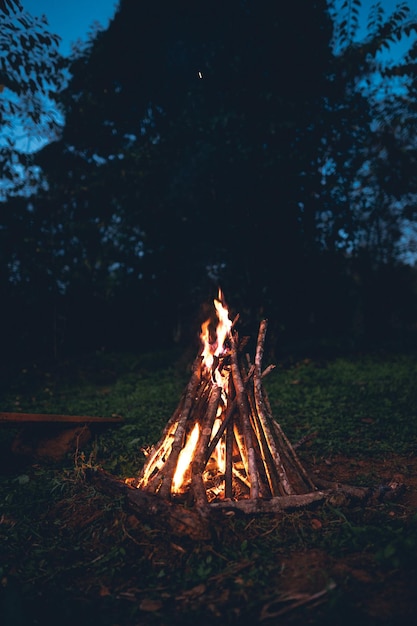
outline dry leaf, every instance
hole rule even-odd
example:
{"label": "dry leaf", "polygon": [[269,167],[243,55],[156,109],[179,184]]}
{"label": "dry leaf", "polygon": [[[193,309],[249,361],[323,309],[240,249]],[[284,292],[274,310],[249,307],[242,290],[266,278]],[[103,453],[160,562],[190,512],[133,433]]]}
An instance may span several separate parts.
{"label": "dry leaf", "polygon": [[318,530],[322,528],[322,524],[320,520],[316,518],[313,518],[310,523],[312,528],[315,530]]}
{"label": "dry leaf", "polygon": [[101,586],[99,593],[100,597],[105,597],[111,595],[109,588],[103,585],[104,586]]}
{"label": "dry leaf", "polygon": [[141,601],[139,608],[143,611],[152,612],[160,610],[162,606],[162,602],[157,600],[155,600],[148,598],[146,598]]}

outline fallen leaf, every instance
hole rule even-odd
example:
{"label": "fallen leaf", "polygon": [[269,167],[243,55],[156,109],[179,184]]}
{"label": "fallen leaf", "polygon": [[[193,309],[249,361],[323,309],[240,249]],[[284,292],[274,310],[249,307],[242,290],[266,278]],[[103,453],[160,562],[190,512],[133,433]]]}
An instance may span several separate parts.
{"label": "fallen leaf", "polygon": [[140,609],[144,611],[151,612],[157,611],[161,609],[162,605],[162,602],[155,600],[147,598],[146,598],[141,601],[141,602],[139,606]]}
{"label": "fallen leaf", "polygon": [[100,597],[105,597],[111,595],[109,590],[108,587],[104,586],[101,586],[99,593]]}
{"label": "fallen leaf", "polygon": [[184,591],[182,595],[181,594],[181,598],[191,598],[200,596],[204,594],[206,590],[206,586],[204,584],[200,584],[188,590]]}
{"label": "fallen leaf", "polygon": [[321,521],[316,518],[313,518],[310,523],[312,528],[315,530],[318,530],[322,528],[322,524]]}

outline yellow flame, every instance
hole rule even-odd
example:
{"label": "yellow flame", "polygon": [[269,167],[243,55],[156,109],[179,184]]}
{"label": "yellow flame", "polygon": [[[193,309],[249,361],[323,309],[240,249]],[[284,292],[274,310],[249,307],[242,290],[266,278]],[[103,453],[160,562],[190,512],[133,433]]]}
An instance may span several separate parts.
{"label": "yellow flame", "polygon": [[173,441],[177,425],[175,423],[169,430],[165,438],[161,447],[155,449],[151,455],[149,456],[144,469],[144,474],[141,480],[140,486],[146,486],[154,473],[162,468],[171,451]]}
{"label": "yellow flame", "polygon": [[232,325],[232,321],[228,318],[228,309],[224,305],[222,301],[223,299],[223,295],[220,289],[219,290],[218,298],[214,300],[214,304],[219,322],[216,329],[216,348],[214,353],[216,357],[222,354],[224,350],[224,345],[227,338],[230,333]]}
{"label": "yellow flame", "polygon": [[209,370],[211,369],[213,364],[214,358],[210,341],[210,335],[209,331],[210,319],[208,319],[202,324],[200,338],[202,342],[203,346],[202,354],[204,366]]}
{"label": "yellow flame", "polygon": [[[218,297],[214,299],[214,304],[216,315],[218,322],[216,328],[214,341],[210,342],[210,319],[204,322],[201,327],[200,338],[203,346],[202,351],[203,363],[208,370],[212,369],[215,356],[221,356],[225,350],[225,343],[231,331],[232,323],[228,315],[228,310],[224,303],[224,295],[219,287]],[[227,374],[223,376],[217,367],[215,372],[213,372],[216,383],[224,389],[228,378]]]}
{"label": "yellow flame", "polygon": [[180,493],[187,483],[186,474],[190,467],[199,436],[199,424],[196,423],[185,444],[179,455],[172,483],[172,491],[175,493]]}

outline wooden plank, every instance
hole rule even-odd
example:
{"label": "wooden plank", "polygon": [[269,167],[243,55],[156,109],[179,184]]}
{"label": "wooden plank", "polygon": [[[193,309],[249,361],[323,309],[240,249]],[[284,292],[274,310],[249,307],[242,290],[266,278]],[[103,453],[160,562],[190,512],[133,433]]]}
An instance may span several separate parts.
{"label": "wooden plank", "polygon": [[83,416],[73,415],[44,414],[28,413],[0,412],[0,425],[42,424],[50,423],[61,424],[92,424],[96,423],[102,425],[123,423],[124,419],[120,416],[112,417]]}

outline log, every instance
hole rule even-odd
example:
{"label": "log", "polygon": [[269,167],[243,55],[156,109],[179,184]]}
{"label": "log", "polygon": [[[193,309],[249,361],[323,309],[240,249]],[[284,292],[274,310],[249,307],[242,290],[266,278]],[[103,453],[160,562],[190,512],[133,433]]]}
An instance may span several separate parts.
{"label": "log", "polygon": [[64,459],[67,454],[86,444],[92,436],[94,430],[102,429],[122,424],[125,420],[120,416],[108,417],[47,414],[0,412],[0,426],[18,428],[18,432],[11,444],[10,452],[13,456],[28,459],[60,461]]}
{"label": "log", "polygon": [[392,480],[387,484],[374,487],[360,487],[335,481],[331,481],[318,477],[314,477],[314,482],[317,488],[330,491],[334,494],[342,494],[347,497],[351,501],[374,501],[378,502],[395,500],[404,493],[406,488],[405,484]]}
{"label": "log", "polygon": [[277,496],[270,499],[251,498],[237,501],[228,500],[210,503],[210,510],[214,511],[218,510],[235,511],[253,515],[269,513],[278,513],[282,511],[303,508],[325,501],[333,492],[326,492],[316,491],[311,493],[305,494],[282,496]]}
{"label": "log", "polygon": [[52,461],[56,462],[61,461],[69,454],[85,446],[92,436],[92,430],[90,425],[86,424],[60,424],[50,423],[46,424],[33,426],[29,424],[22,428],[14,438],[10,448],[12,455],[21,459],[41,461]]}
{"label": "log", "polygon": [[[234,501],[230,499],[211,502],[208,506],[204,504],[203,509],[197,508],[186,508],[183,504],[163,498],[159,495],[132,487],[119,479],[101,469],[87,470],[86,479],[104,493],[124,499],[124,504],[140,519],[150,523],[162,530],[168,530],[178,536],[187,536],[195,540],[205,540],[210,539],[210,515],[219,512],[234,512],[249,515],[275,514],[287,511],[293,511],[304,508],[308,508],[328,502],[334,504],[355,504],[358,500],[365,503],[375,497],[373,490],[366,487],[359,487],[327,481],[322,481],[322,485],[327,485],[332,487],[308,493],[274,497],[269,499],[249,499]],[[397,486],[387,492],[397,492]]]}
{"label": "log", "polygon": [[100,424],[104,425],[109,424],[116,424],[123,423],[124,419],[120,416],[110,417],[83,416],[73,415],[43,414],[29,413],[0,412],[0,425],[10,425],[14,427],[22,425],[50,424],[50,423],[67,425],[70,424]]}
{"label": "log", "polygon": [[181,413],[178,418],[177,427],[175,432],[170,455],[164,467],[162,484],[160,490],[160,495],[166,498],[169,497],[174,474],[179,455],[182,449],[185,435],[185,431],[188,417],[193,407],[197,390],[201,382],[201,359],[197,358],[194,363],[193,368],[192,375],[187,388],[183,407]]}
{"label": "log", "polygon": [[208,523],[197,509],[187,509],[183,505],[171,501],[156,494],[132,487],[101,469],[87,470],[86,475],[87,480],[105,494],[122,498],[125,506],[139,519],[148,522],[164,531],[168,531],[177,536],[187,536],[195,540],[208,540],[211,536]]}
{"label": "log", "polygon": [[208,446],[221,395],[221,388],[214,383],[211,389],[206,415],[202,427],[202,431],[199,438],[192,463],[192,475],[191,484],[196,506],[200,509],[205,509],[208,503],[207,496],[202,477],[207,461],[205,457],[205,453]]}
{"label": "log", "polygon": [[[317,487],[320,486],[324,488],[309,493],[297,494],[282,496],[278,496],[268,499],[250,499],[235,501],[227,500],[210,503],[210,511],[221,510],[231,511],[235,510],[247,514],[277,513],[283,511],[294,510],[302,508],[307,508],[313,505],[328,502],[334,505],[347,505],[359,502],[365,503],[375,498],[374,491],[368,487],[360,487],[339,483],[322,480],[316,480]],[[404,486],[402,484],[400,489],[388,487],[386,492],[389,500],[389,494],[394,493],[395,495],[403,493]],[[384,497],[379,496],[379,502]]]}

